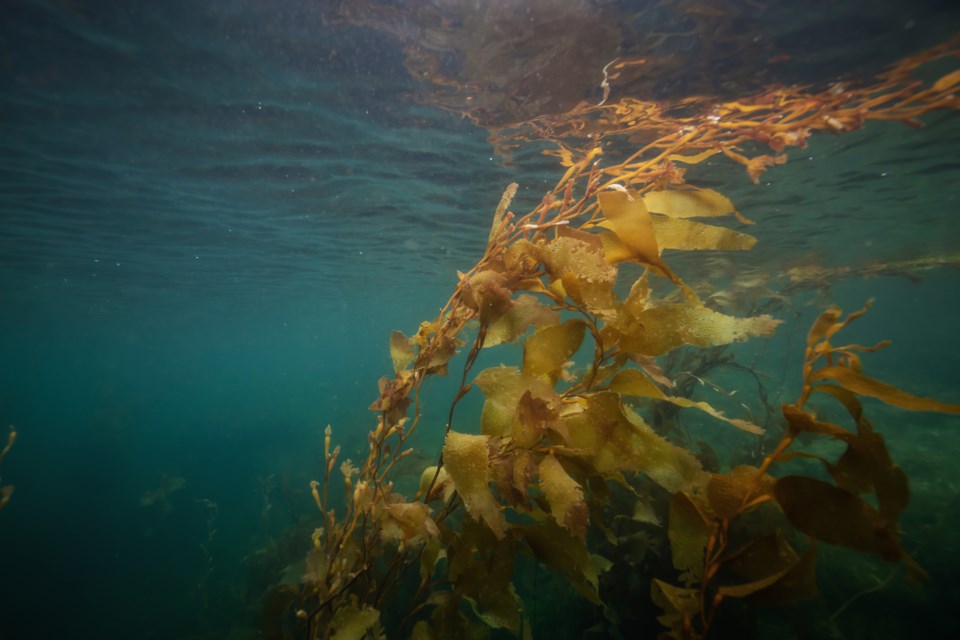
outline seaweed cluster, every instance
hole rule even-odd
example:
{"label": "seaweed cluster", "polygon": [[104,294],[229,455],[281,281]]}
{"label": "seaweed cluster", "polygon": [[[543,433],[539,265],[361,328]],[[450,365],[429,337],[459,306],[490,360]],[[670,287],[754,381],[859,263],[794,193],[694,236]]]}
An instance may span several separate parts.
{"label": "seaweed cluster", "polygon": [[[633,146],[642,145],[623,164],[623,173],[629,178],[649,151],[672,145],[682,148],[686,154],[666,158],[674,163],[697,164],[720,152],[743,166],[755,184],[766,169],[787,161],[782,152],[791,147],[806,147],[806,141],[814,132],[845,133],[861,128],[868,120],[899,121],[915,127],[923,126],[918,118],[935,109],[960,108],[960,97],[956,93],[960,72],[955,70],[926,85],[916,79],[920,67],[957,58],[960,40],[953,39],[898,61],[871,83],[859,86],[851,82],[838,81],[821,88],[798,85],[776,85],[750,96],[727,101],[708,95],[695,95],[669,102],[642,99],[628,95],[610,101],[610,88],[630,74],[635,67],[642,67],[641,61],[627,59],[615,61],[604,73],[605,94],[598,105],[581,103],[577,109],[560,115],[544,115],[493,130],[490,140],[505,153],[523,141],[543,139],[558,141],[558,150],[552,152],[567,164],[591,148],[626,140]],[[749,157],[738,146],[753,143],[765,146],[780,155],[760,154]],[[611,177],[621,177],[611,167]],[[672,169],[666,162],[659,169]],[[669,183],[675,183],[676,177],[669,176]]]}
{"label": "seaweed cluster", "polygon": [[[310,488],[323,522],[314,532],[302,582],[274,588],[264,603],[262,636],[269,638],[480,638],[500,634],[529,638],[533,633],[531,598],[518,586],[529,567],[545,567],[599,611],[598,622],[613,638],[624,611],[603,590],[603,576],[616,570],[610,559],[645,555],[636,545],[658,548],[664,561],[630,565],[658,612],[663,638],[703,638],[717,634],[725,610],[732,606],[785,605],[816,597],[815,564],[819,544],[849,547],[903,566],[911,583],[922,583],[926,573],[903,547],[898,523],[909,496],[907,478],[866,416],[860,398],[870,397],[907,410],[959,413],[960,407],[912,395],[865,374],[861,356],[885,347],[842,342],[839,336],[870,307],[845,316],[836,306],[823,311],[808,333],[797,399],[782,405],[772,452],[725,471],[708,461],[705,452],[671,433],[668,421],[679,411],[698,413],[759,440],[770,426],[692,398],[666,361],[680,354],[700,354],[704,367],[723,362],[726,345],[772,334],[781,322],[768,314],[731,315],[685,282],[668,264],[663,251],[748,251],[757,240],[745,232],[750,223],[723,194],[686,183],[682,167],[720,153],[744,165],[753,179],[786,156],[749,153],[744,144],[763,143],[777,151],[800,144],[816,129],[843,133],[871,118],[910,119],[936,108],[956,108],[960,70],[922,86],[903,75],[922,63],[957,55],[955,42],[903,62],[871,87],[809,93],[800,88],[782,89],[671,120],[629,99],[523,124],[525,133],[556,140],[565,174],[532,212],[517,216],[510,209],[517,185],[508,186],[493,217],[485,252],[474,268],[459,274],[455,290],[438,315],[409,336],[397,331],[389,338],[394,374],[381,380],[366,457],[358,464],[343,460],[329,427],[325,433],[323,475]],[[437,464],[423,469],[416,495],[402,495],[397,487],[399,462],[412,454],[411,437],[420,427],[446,430]],[[428,378],[446,373],[463,360],[445,425],[422,424],[421,393]],[[510,343],[520,344],[515,363],[473,372],[481,351]],[[826,420],[809,403],[813,395],[837,401],[850,417],[846,425]],[[607,166],[604,142],[614,137],[639,148]],[[469,393],[483,394],[483,410],[476,419],[458,417],[457,408]],[[622,520],[651,526],[625,535]],[[815,447],[818,440],[835,442],[838,447]]]}

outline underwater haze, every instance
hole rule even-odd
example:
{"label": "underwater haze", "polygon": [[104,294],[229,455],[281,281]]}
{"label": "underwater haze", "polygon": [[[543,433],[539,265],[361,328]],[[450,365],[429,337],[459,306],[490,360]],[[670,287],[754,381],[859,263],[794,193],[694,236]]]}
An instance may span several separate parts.
{"label": "underwater haze", "polygon": [[[727,101],[774,86],[865,82],[897,61],[958,36],[960,8],[947,1],[719,2],[432,0],[342,3],[330,0],[136,1],[7,0],[0,11],[0,450],[10,424],[17,438],[0,461],[0,485],[15,488],[0,512],[0,640],[43,638],[261,638],[263,598],[278,584],[293,583],[321,519],[309,483],[323,478],[325,426],[353,461],[366,456],[380,377],[393,375],[390,332],[411,334],[437,314],[484,252],[494,212],[508,183],[519,183],[513,211],[531,211],[565,174],[550,139],[529,139],[507,149],[493,139],[512,124],[604,101],[604,64],[639,50],[648,33],[693,33],[689,38],[661,38],[663,75],[634,76],[631,90],[664,102],[708,94]],[[721,156],[689,168],[689,182],[723,192],[753,224],[754,250],[693,252],[669,260],[685,280],[727,286],[742,270],[763,279],[764,295],[784,295],[776,334],[735,346],[730,353],[753,368],[773,405],[797,393],[806,330],[830,303],[852,312],[874,298],[872,310],[844,337],[865,346],[890,338],[892,347],[863,356],[871,375],[918,395],[960,404],[960,159],[960,113],[948,107],[924,113],[917,123],[875,120],[842,135],[819,131],[754,184],[739,166]],[[867,398],[863,405],[910,481],[911,501],[901,521],[903,545],[931,575],[922,587],[908,587],[894,564],[820,544],[833,573],[819,575],[819,609],[831,624],[809,629],[807,637],[888,638],[949,634],[958,621],[960,554],[960,417],[940,413],[906,412]],[[441,453],[448,406],[461,377],[458,363],[450,375],[425,384],[419,437],[396,482],[410,485]],[[726,469],[751,442],[744,433],[713,426],[719,468]],[[718,370],[708,385],[755,398],[757,382]],[[466,47],[442,37],[449,25],[481,25],[497,24]],[[458,410],[460,430],[477,430],[482,399],[474,391]],[[584,601],[567,623],[573,638],[602,618]],[[822,278],[783,292],[791,268],[822,269]],[[561,74],[543,53],[563,37],[572,42]],[[927,83],[957,68],[955,55],[917,73]],[[764,626],[763,637],[801,638],[800,625]],[[517,360],[509,347],[482,353],[484,367]],[[458,83],[439,83],[414,72],[428,68]],[[545,624],[531,630],[534,637],[565,637]],[[723,47],[707,47],[710,38],[731,35]]]}

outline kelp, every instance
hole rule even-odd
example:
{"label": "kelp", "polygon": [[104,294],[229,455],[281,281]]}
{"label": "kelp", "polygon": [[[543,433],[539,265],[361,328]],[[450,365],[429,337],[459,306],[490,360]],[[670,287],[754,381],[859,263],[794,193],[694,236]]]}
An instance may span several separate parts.
{"label": "kelp", "polygon": [[173,507],[169,500],[170,496],[177,491],[183,489],[186,485],[186,480],[179,476],[172,476],[162,473],[160,483],[157,489],[146,492],[140,497],[140,505],[143,507],[155,507],[165,514],[172,513]]}
{"label": "kelp", "polygon": [[588,507],[584,499],[583,487],[567,473],[558,459],[551,454],[542,459],[538,467],[539,486],[549,504],[552,518],[562,527],[581,539],[585,539],[588,523]]}
{"label": "kelp", "polygon": [[[840,308],[832,307],[821,314],[809,330],[803,368],[803,387],[799,399],[781,408],[788,426],[775,449],[758,468],[738,467],[728,474],[712,476],[704,496],[696,498],[680,493],[673,501],[685,506],[675,513],[671,506],[670,537],[686,541],[679,554],[674,544],[674,563],[686,588],[697,586],[702,607],[685,618],[686,629],[692,629],[697,618],[702,636],[708,634],[725,597],[780,604],[815,598],[814,553],[816,541],[872,553],[889,562],[902,562],[909,581],[917,585],[928,577],[900,542],[899,517],[910,498],[906,474],[893,462],[884,441],[864,415],[858,395],[874,396],[900,408],[957,413],[960,406],[914,396],[864,375],[860,354],[889,346],[886,341],[870,348],[854,344],[835,346],[831,341],[841,330],[868,311],[870,304],[844,318]],[[773,527],[765,537],[754,538],[738,549],[729,548],[737,527],[746,514],[774,501],[789,523],[812,542],[802,554]],[[819,419],[805,407],[813,393],[823,393],[839,401],[850,415],[855,431]],[[804,456],[821,462],[833,483],[803,475],[770,476],[771,466]],[[838,440],[847,447],[836,461],[790,448],[801,434]],[[675,637],[692,637],[686,632]],[[691,566],[694,555],[698,566]]]}
{"label": "kelp", "polygon": [[[2,450],[0,450],[0,467],[17,439],[17,433],[12,424],[9,428],[6,442]],[[9,502],[12,496],[14,489],[14,485],[4,485],[0,484],[0,509],[6,506]],[[2,476],[0,476],[0,481],[2,481]]]}
{"label": "kelp", "polygon": [[[767,315],[741,319],[708,309],[661,258],[655,229],[641,199],[629,191],[612,190],[599,194],[599,214],[578,229],[543,222],[511,223],[512,213],[499,211],[483,261],[460,278],[457,292],[436,321],[424,323],[412,338],[395,331],[389,340],[395,378],[380,380],[381,397],[370,406],[380,414],[363,466],[340,465],[346,488],[347,512],[339,516],[327,507],[330,477],[340,454],[325,434],[325,480],[313,484],[313,496],[326,524],[315,536],[308,589],[302,599],[318,601],[306,615],[307,635],[328,637],[341,607],[376,607],[377,599],[396,585],[396,575],[424,549],[445,549],[450,568],[440,577],[454,595],[435,598],[438,565],[421,565],[420,588],[410,615],[432,609],[433,615],[415,621],[420,633],[439,633],[451,624],[462,631],[477,623],[518,632],[520,617],[506,615],[519,607],[509,572],[500,571],[496,591],[485,589],[478,558],[507,556],[524,549],[565,578],[586,598],[597,603],[599,578],[607,562],[586,547],[588,531],[603,509],[606,481],[627,486],[631,476],[641,473],[669,492],[702,492],[708,478],[695,455],[653,430],[623,398],[640,395],[699,409],[755,434],[761,431],[747,421],[728,418],[706,403],[661,393],[643,371],[656,372],[651,358],[684,345],[726,344],[754,335],[768,335],[778,323]],[[409,420],[408,409],[419,406],[418,391],[427,376],[444,372],[461,334],[474,321],[479,327],[465,362],[461,386],[452,403],[440,463],[421,474],[417,503],[397,495],[386,478],[396,462],[411,450],[404,445],[420,421],[419,410]],[[619,271],[600,235],[613,236],[631,251],[630,257],[678,291],[683,303],[657,297],[644,274],[622,299],[617,290]],[[479,349],[521,340],[523,349],[520,367],[494,367],[469,378]],[[479,435],[452,429],[455,405],[475,386],[485,395]],[[370,553],[391,565],[377,584]],[[463,530],[451,525],[451,513],[462,506],[467,515]],[[575,360],[584,348],[592,353],[588,367],[575,369]],[[455,570],[466,562],[472,571]],[[632,360],[642,368],[624,368]]]}
{"label": "kelp", "polygon": [[[545,139],[558,142],[559,149],[545,152],[565,160],[565,166],[574,167],[574,158],[614,139],[642,140],[644,144],[624,162],[604,169],[602,185],[642,181],[648,190],[662,190],[664,186],[687,187],[682,170],[675,163],[695,165],[720,153],[742,166],[755,184],[768,169],[789,161],[784,151],[791,147],[806,148],[809,137],[815,132],[844,133],[858,129],[870,120],[900,121],[919,126],[919,117],[940,108],[957,108],[960,102],[956,92],[956,71],[949,71],[925,86],[911,78],[921,66],[956,57],[960,41],[955,38],[898,61],[872,81],[855,85],[837,82],[821,88],[786,83],[734,100],[726,100],[704,93],[674,101],[656,102],[623,92],[618,100],[581,108],[569,113],[543,114],[496,128],[493,140],[499,148],[510,149],[525,141]],[[623,56],[612,63],[612,72],[622,72],[650,61]],[[756,153],[757,145],[770,146],[777,154]]]}
{"label": "kelp", "polygon": [[331,622],[331,640],[362,640],[373,626],[377,624],[380,615],[378,611],[370,607],[356,608],[349,605],[338,609]]}
{"label": "kelp", "polygon": [[[435,319],[423,322],[410,337],[396,330],[388,341],[394,376],[381,378],[365,457],[357,464],[341,461],[329,427],[325,434],[322,478],[310,487],[319,515],[303,585],[294,601],[284,589],[271,601],[270,616],[295,624],[294,636],[308,638],[489,637],[490,628],[529,638],[531,619],[516,583],[518,553],[528,556],[616,621],[600,587],[623,543],[660,544],[671,566],[643,576],[668,638],[709,637],[725,600],[781,605],[815,597],[817,545],[844,546],[904,565],[912,582],[923,581],[924,572],[903,547],[898,522],[909,497],[907,478],[864,413],[859,396],[870,396],[904,409],[958,412],[960,407],[913,395],[864,374],[862,356],[886,345],[833,344],[837,335],[866,310],[845,317],[834,307],[823,313],[808,334],[800,398],[781,407],[784,430],[772,453],[726,472],[706,463],[707,454],[664,422],[664,408],[712,418],[754,441],[766,431],[753,420],[694,397],[698,373],[662,365],[700,352],[714,364],[732,362],[722,351],[736,342],[773,335],[782,321],[758,310],[734,314],[729,296],[696,290],[669,265],[673,251],[746,251],[757,241],[731,225],[752,225],[721,192],[687,185],[682,167],[713,157],[744,163],[753,178],[785,156],[742,156],[739,145],[760,140],[778,152],[820,129],[843,133],[870,118],[914,117],[936,107],[955,106],[953,73],[926,88],[887,93],[905,82],[902,71],[954,51],[947,46],[902,64],[874,88],[803,102],[797,90],[775,89],[758,98],[716,104],[708,115],[667,116],[650,110],[652,121],[637,120],[641,107],[626,98],[554,119],[565,174],[533,210],[521,216],[510,210],[518,185],[508,186],[495,212],[483,255],[472,268],[457,275],[454,291]],[[434,463],[423,469],[413,498],[401,495],[397,463],[412,453],[412,434],[431,426],[444,440]],[[589,129],[598,141],[616,134],[631,138],[658,125],[665,129],[626,160],[605,165],[601,146],[578,149],[573,139]],[[426,381],[462,364],[444,424],[424,423],[421,396]],[[812,393],[837,400],[849,413],[853,428],[826,421],[809,409]],[[518,361],[474,372],[480,352],[509,343],[522,347]],[[834,460],[796,447],[799,437],[839,442],[845,451]],[[775,475],[783,463],[801,458],[822,464],[823,475]],[[459,402],[470,393],[483,394],[483,411],[467,420],[458,415]],[[613,529],[627,519],[636,527],[661,528],[619,535]],[[619,513],[611,497],[618,491],[632,496]],[[329,496],[342,484],[343,506],[335,510]],[[764,281],[744,272],[742,280],[761,286]]]}
{"label": "kelp", "polygon": [[484,522],[499,539],[505,536],[506,523],[500,507],[488,489],[492,479],[490,459],[491,438],[485,435],[468,435],[451,431],[447,434],[443,452],[444,463],[454,487],[469,514],[476,519]]}

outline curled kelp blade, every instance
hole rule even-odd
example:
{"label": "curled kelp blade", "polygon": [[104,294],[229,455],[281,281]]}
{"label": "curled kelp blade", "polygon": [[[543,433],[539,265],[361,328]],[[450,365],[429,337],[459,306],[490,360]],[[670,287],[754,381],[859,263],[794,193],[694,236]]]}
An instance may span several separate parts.
{"label": "curled kelp blade", "polygon": [[635,369],[624,369],[619,372],[610,380],[609,388],[623,395],[655,399],[670,403],[680,407],[689,408],[695,408],[749,433],[761,436],[764,432],[763,428],[749,421],[736,418],[730,418],[704,401],[695,401],[688,398],[668,395],[662,392],[645,374]]}

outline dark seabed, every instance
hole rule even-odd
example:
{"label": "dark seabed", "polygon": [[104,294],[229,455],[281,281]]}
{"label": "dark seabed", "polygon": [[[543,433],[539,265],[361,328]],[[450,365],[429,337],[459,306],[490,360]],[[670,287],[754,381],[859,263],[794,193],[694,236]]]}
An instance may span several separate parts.
{"label": "dark seabed", "polygon": [[[490,144],[488,124],[463,117],[454,88],[437,91],[404,63],[422,29],[432,7],[517,18],[516,30],[490,29],[481,50],[524,37],[525,47],[491,53],[485,64],[523,68],[551,38],[583,36],[581,60],[592,85],[565,87],[562,77],[490,88],[516,98],[509,110],[491,98],[489,112],[519,119],[569,109],[579,100],[599,101],[603,66],[622,52],[602,35],[604,11],[630,16],[628,35],[673,28],[667,13],[709,15],[711,3],[616,1],[359,1],[350,12],[327,0],[137,1],[6,0],[0,7],[0,420],[19,436],[2,462],[0,484],[16,488],[0,515],[0,640],[40,638],[257,638],[263,595],[295,574],[321,521],[308,484],[323,475],[323,428],[329,423],[346,458],[364,456],[380,376],[392,374],[390,331],[412,332],[433,318],[483,251],[494,211],[508,182],[520,183],[514,211],[530,211],[564,172],[538,141],[503,155]],[[873,297],[875,306],[846,338],[863,345],[891,338],[894,346],[864,358],[872,375],[921,396],[960,403],[960,271],[960,115],[947,108],[922,116],[923,128],[876,120],[842,137],[819,132],[754,185],[735,164],[720,158],[689,168],[689,182],[723,192],[754,222],[755,250],[678,256],[670,262],[687,281],[727,283],[739,273],[763,274],[768,290],[784,286],[777,276],[794,267],[824,267],[835,275],[792,295],[776,334],[737,346],[736,357],[757,370],[773,404],[796,395],[805,334],[816,315],[832,302],[851,312]],[[762,637],[892,638],[951,635],[958,621],[960,554],[960,419],[952,415],[903,411],[867,398],[866,409],[911,483],[911,502],[901,521],[904,545],[932,576],[920,589],[908,586],[897,564],[823,544],[818,561],[820,600],[760,625]],[[671,73],[636,85],[658,101],[708,92],[728,99],[775,83],[821,85],[848,78],[868,78],[899,59],[957,35],[960,11],[951,1],[731,2],[716,3],[738,16],[722,26],[744,43],[774,43],[783,63],[743,68],[734,56],[712,59],[704,43],[673,49]],[[407,476],[436,462],[457,370],[425,386],[422,431]],[[579,637],[603,615],[580,599],[558,626],[544,594],[534,618],[533,637]],[[714,446],[725,468],[750,438],[729,428]],[[720,371],[710,383],[755,397],[756,381]],[[461,430],[480,415],[480,399],[470,396],[461,407]],[[929,267],[870,271],[870,266],[931,259]],[[490,350],[483,366],[515,361],[516,352]],[[795,619],[810,614],[832,624],[806,628]],[[517,575],[518,591],[531,590],[529,576]],[[654,637],[654,620],[636,632]],[[376,18],[366,6],[388,7]]]}

